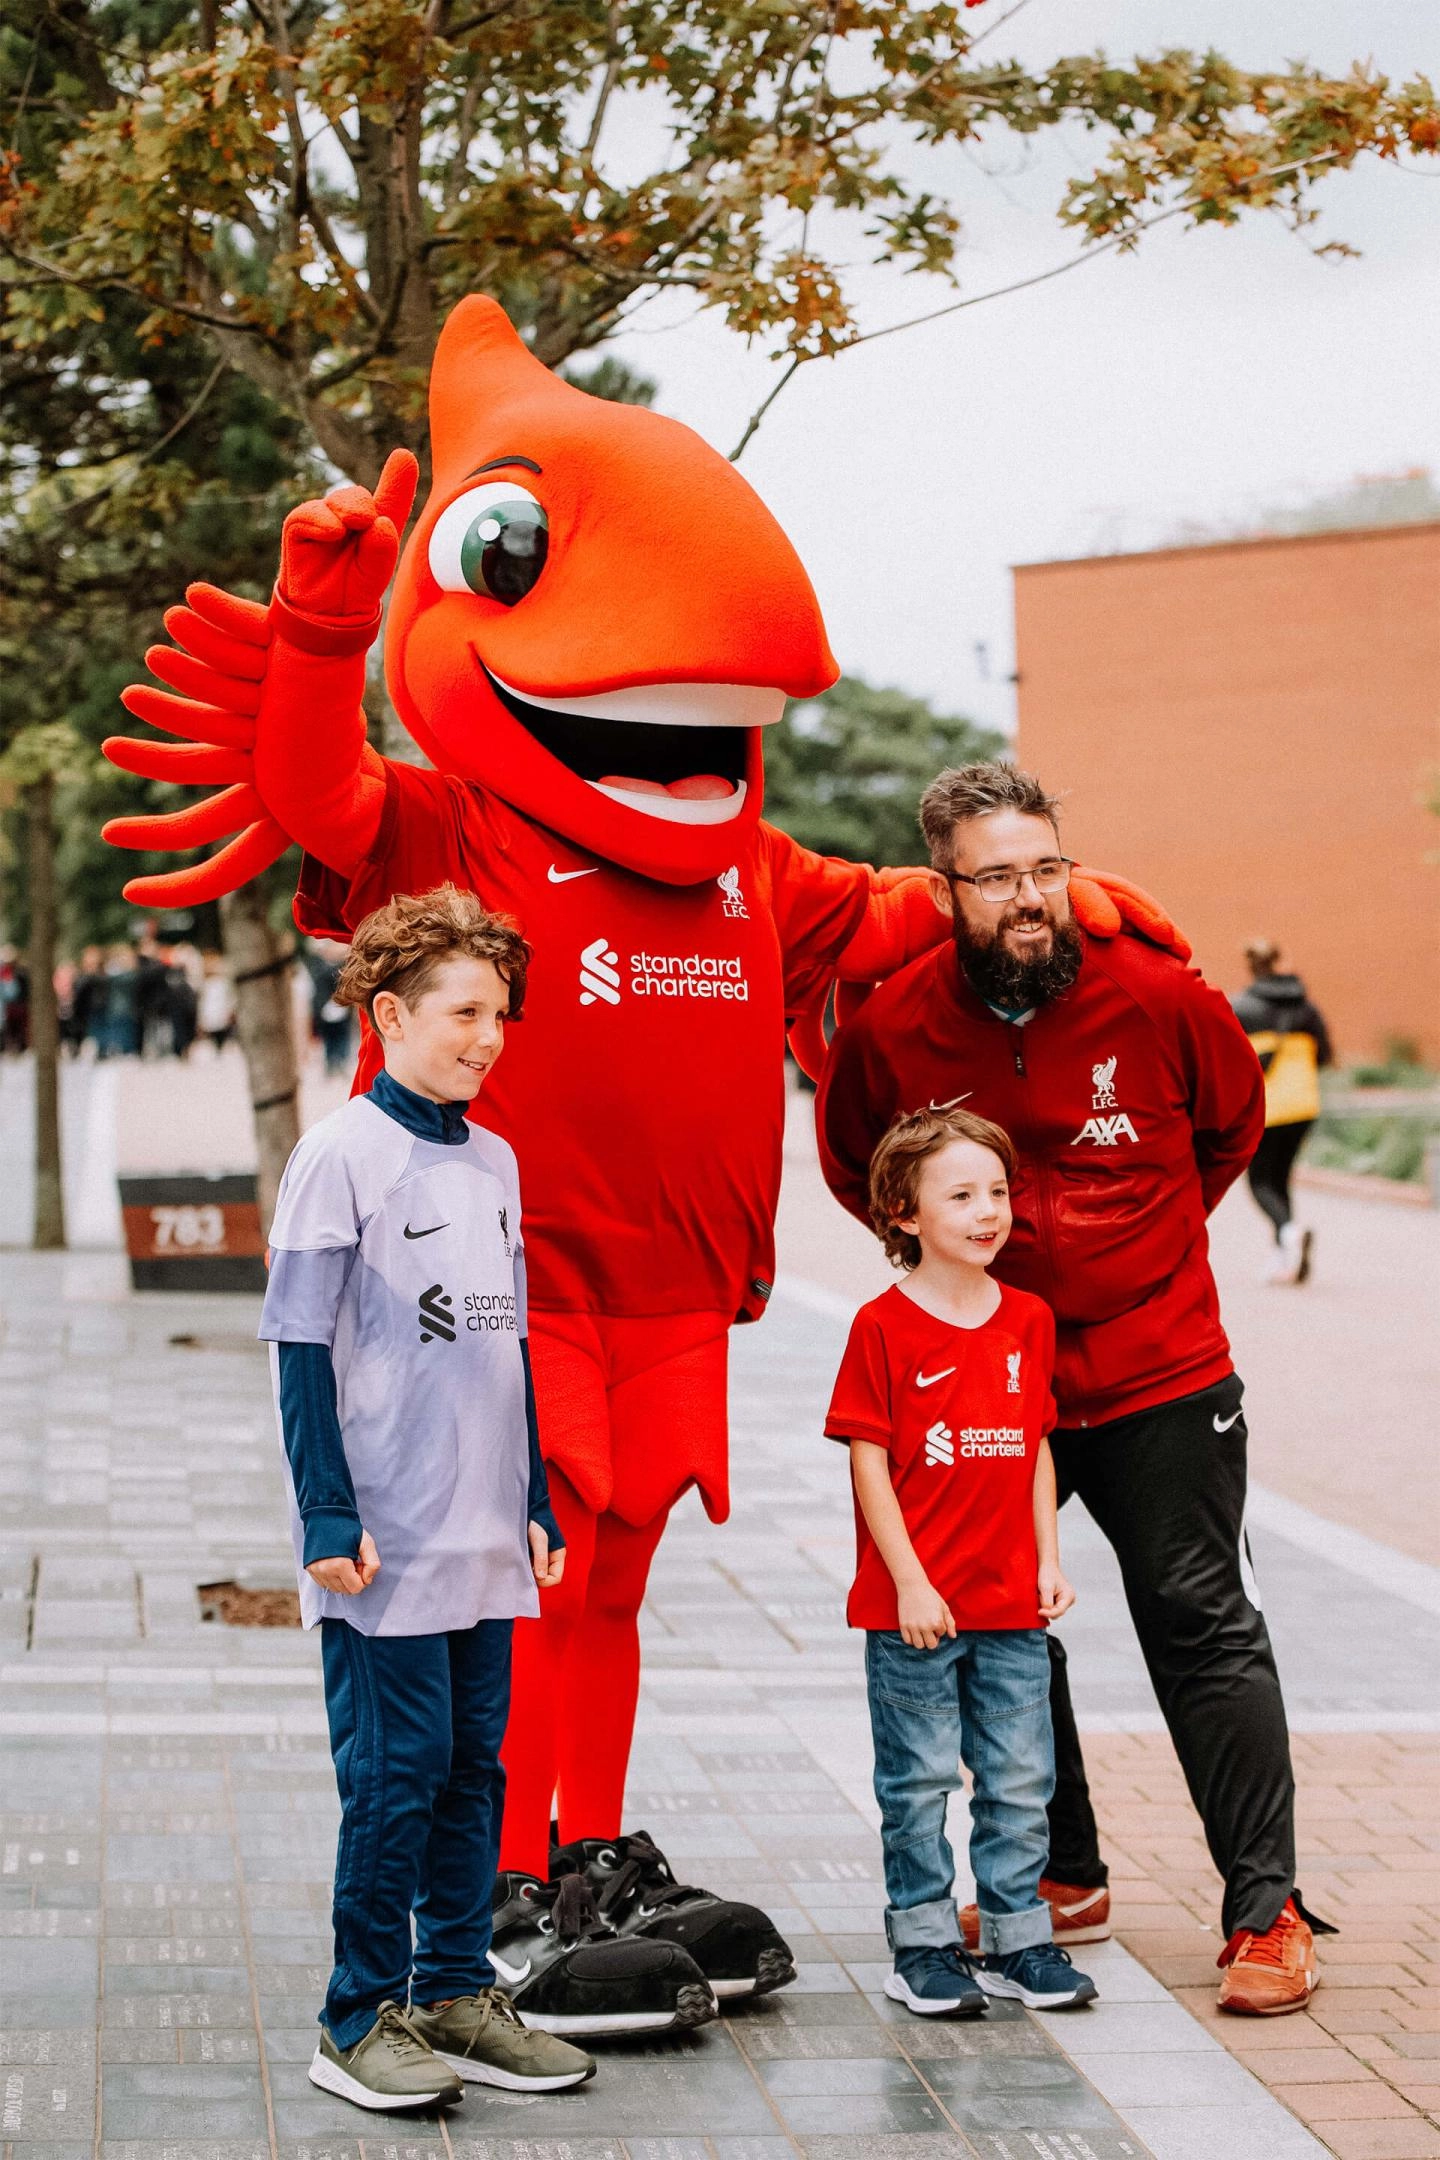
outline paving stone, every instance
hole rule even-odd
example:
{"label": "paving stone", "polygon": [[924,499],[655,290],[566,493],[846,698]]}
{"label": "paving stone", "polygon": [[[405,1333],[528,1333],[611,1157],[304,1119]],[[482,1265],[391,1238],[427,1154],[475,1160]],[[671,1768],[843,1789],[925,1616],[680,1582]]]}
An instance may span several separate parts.
{"label": "paving stone", "polygon": [[875,2056],[828,2063],[807,2059],[778,2060],[762,2064],[759,2073],[766,2090],[780,2100],[797,2095],[826,2094],[877,2094],[918,2093],[923,2089],[914,2069],[898,2057]]}
{"label": "paving stone", "polygon": [[50,2066],[68,2071],[83,2068],[93,2072],[95,2065],[96,2041],[94,2032],[63,2028],[47,2030],[31,2028],[0,2030],[0,2065],[14,2066],[31,2065],[39,2067]]}
{"label": "paving stone", "polygon": [[188,2139],[268,2138],[263,2090],[257,2067],[204,2064],[149,2064],[107,2064],[102,2071],[102,2116],[108,2144],[112,2132],[117,2140],[180,2137]]}
{"label": "paving stone", "polygon": [[104,2025],[125,2029],[171,2029],[187,2027],[237,2028],[253,2028],[253,2008],[250,1993],[216,1994],[153,1993],[127,1994],[106,1993],[103,2009]]}
{"label": "paving stone", "polygon": [[0,2138],[33,2141],[94,2136],[95,2084],[93,2057],[67,2066],[51,2063],[0,2064]]}
{"label": "paving stone", "polygon": [[[625,2160],[626,2148],[616,2139],[601,2137],[567,2138],[555,2141],[457,2135],[452,2134],[453,2160]],[[794,2152],[786,2141],[786,2152]]]}
{"label": "paving stone", "polygon": [[225,2140],[203,2140],[198,2141],[183,2137],[177,2140],[152,2138],[144,2140],[105,2140],[99,2148],[99,2160],[269,2160],[269,2141]]}

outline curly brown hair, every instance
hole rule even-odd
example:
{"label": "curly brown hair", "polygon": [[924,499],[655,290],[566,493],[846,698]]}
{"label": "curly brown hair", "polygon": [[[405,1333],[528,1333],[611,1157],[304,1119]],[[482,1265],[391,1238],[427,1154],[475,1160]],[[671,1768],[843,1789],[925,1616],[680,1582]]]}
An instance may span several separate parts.
{"label": "curly brown hair", "polygon": [[928,1106],[896,1118],[875,1148],[869,1171],[869,1208],[872,1225],[892,1265],[909,1271],[918,1265],[923,1254],[918,1236],[899,1227],[916,1210],[923,1162],[955,1140],[968,1140],[993,1152],[1002,1162],[1008,1179],[1014,1179],[1018,1165],[1018,1153],[1008,1133],[998,1125],[953,1104]]}
{"label": "curly brown hair", "polygon": [[1037,778],[1007,761],[993,761],[944,770],[926,786],[919,805],[919,822],[931,854],[932,866],[943,874],[953,868],[956,826],[1004,808],[1047,819],[1058,832],[1060,798],[1047,792]]}
{"label": "curly brown hair", "polygon": [[338,1003],[363,1008],[373,1023],[374,998],[387,989],[412,1006],[431,986],[443,962],[457,955],[492,962],[510,989],[507,1017],[518,1020],[523,1008],[531,949],[510,918],[488,911],[474,894],[447,883],[419,895],[400,895],[365,917],[355,930],[333,994]]}

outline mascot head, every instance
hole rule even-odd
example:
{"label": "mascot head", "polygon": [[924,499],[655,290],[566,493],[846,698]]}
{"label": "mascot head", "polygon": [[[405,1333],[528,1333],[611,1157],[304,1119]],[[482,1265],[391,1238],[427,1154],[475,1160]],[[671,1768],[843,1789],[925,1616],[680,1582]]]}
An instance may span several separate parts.
{"label": "mascot head", "polygon": [[818,695],[837,677],[813,588],[784,533],[739,473],[687,427],[643,408],[606,402],[561,381],[531,356],[496,302],[475,296],[456,307],[439,338],[430,390],[433,487],[400,562],[388,619],[385,668],[396,709],[438,769],[477,780],[556,833],[642,874],[681,884],[716,877],[759,817],[762,793],[761,728],[780,717],[786,697]]}

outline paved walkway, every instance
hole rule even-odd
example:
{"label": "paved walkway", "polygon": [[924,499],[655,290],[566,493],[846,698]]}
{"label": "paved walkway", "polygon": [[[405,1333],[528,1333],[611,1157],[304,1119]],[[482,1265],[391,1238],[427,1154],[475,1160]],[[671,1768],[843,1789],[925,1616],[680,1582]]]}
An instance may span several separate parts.
{"label": "paved walkway", "polygon": [[[925,2028],[883,2002],[878,1855],[857,1647],[840,1619],[852,1541],[843,1466],[818,1429],[855,1288],[832,1286],[838,1264],[874,1267],[863,1234],[826,1214],[824,1239],[793,1234],[817,1204],[800,1106],[784,1226],[787,1279],[765,1324],[735,1337],[736,1517],[717,1531],[687,1502],[660,1551],[646,1621],[646,1684],[632,1778],[631,1820],[651,1829],[686,1874],[767,1904],[797,1946],[801,1984],[685,2041],[610,2052],[593,2088],[553,2100],[474,2093],[448,2122],[362,2120],[304,2080],[323,1968],[335,1810],[312,1639],[202,1625],[193,1586],[234,1573],[281,1582],[289,1572],[268,1391],[250,1300],[132,1298],[116,1256],[0,1256],[0,2068],[2,2160],[359,2160],[442,2160],[783,2160],[1294,2160],[1331,2151],[1351,2160],[1425,2160],[1438,2153],[1434,1968],[1426,1961],[1440,1911],[1433,1831],[1440,1606],[1438,1572],[1277,1492],[1256,1526],[1257,1558],[1298,1736],[1306,1893],[1346,1923],[1312,2016],[1259,2026],[1210,2017],[1216,1888],[1130,1636],[1109,1554],[1082,1516],[1065,1526],[1081,1604],[1065,1629],[1120,1902],[1123,1941],[1093,1953],[1103,2003],[1063,2021],[993,2011],[982,2027]],[[1337,1334],[1332,1359],[1363,1354]]]}

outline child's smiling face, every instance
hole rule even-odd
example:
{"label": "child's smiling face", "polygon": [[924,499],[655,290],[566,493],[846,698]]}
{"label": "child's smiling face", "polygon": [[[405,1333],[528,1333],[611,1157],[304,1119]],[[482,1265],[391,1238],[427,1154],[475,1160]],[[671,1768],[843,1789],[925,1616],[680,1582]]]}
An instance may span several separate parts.
{"label": "child's smiling face", "polygon": [[374,1000],[374,1022],[384,1042],[386,1067],[398,1083],[435,1101],[459,1101],[474,1098],[502,1051],[511,989],[493,961],[456,954],[442,962],[427,988],[411,1004],[391,991],[381,991]]}
{"label": "child's smiling face", "polygon": [[923,1260],[987,1268],[1008,1238],[1012,1223],[1009,1184],[1004,1164],[992,1150],[970,1140],[955,1138],[921,1163],[915,1212],[898,1226],[920,1239]]}

